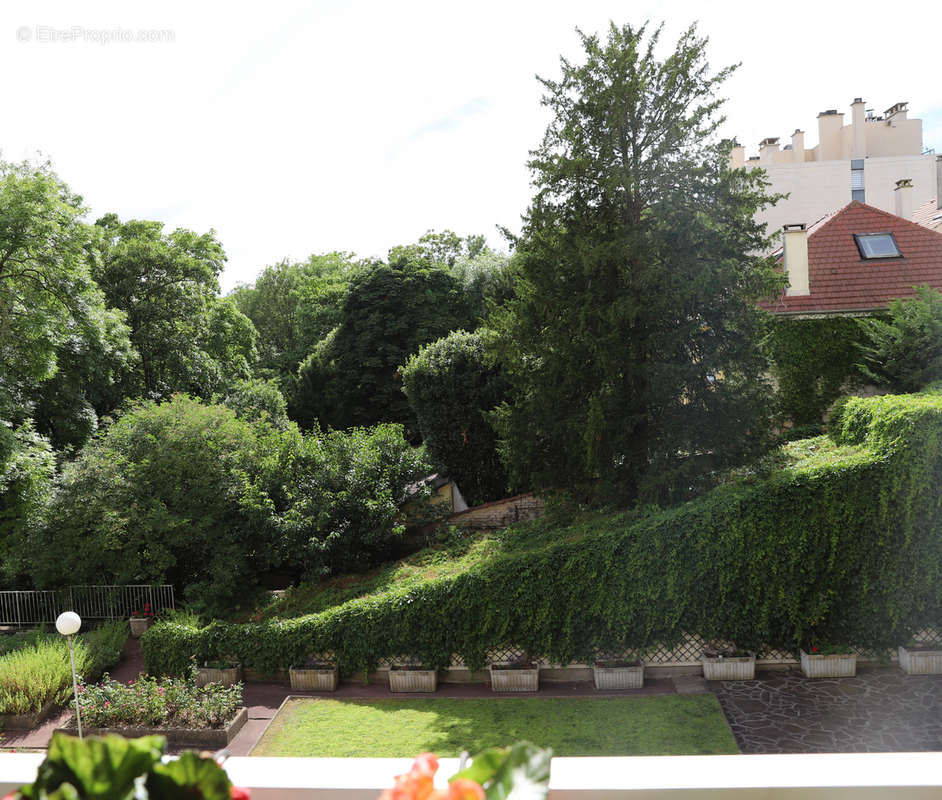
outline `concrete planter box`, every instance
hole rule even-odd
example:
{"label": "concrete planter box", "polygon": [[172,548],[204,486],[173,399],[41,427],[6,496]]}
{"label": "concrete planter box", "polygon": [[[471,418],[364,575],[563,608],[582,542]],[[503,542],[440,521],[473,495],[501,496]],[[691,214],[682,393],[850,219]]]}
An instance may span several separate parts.
{"label": "concrete planter box", "polygon": [[334,666],[325,666],[321,667],[290,667],[289,672],[290,687],[294,690],[332,692],[337,689],[339,680],[338,668]]}
{"label": "concrete planter box", "polygon": [[134,638],[140,638],[149,627],[150,623],[150,618],[129,618],[131,636]]}
{"label": "concrete planter box", "polygon": [[909,648],[901,646],[897,649],[900,667],[908,674],[942,674],[942,649],[930,650],[913,647]]}
{"label": "concrete planter box", "polygon": [[393,666],[388,670],[389,691],[394,692],[435,692],[437,688],[437,670],[417,668],[405,666]]}
{"label": "concrete planter box", "polygon": [[[113,734],[128,738],[134,738],[151,735],[160,735],[166,737],[168,745],[184,747],[196,747],[204,749],[220,749],[227,746],[232,741],[248,719],[247,708],[243,707],[239,710],[234,718],[224,728],[212,729],[193,729],[150,727],[108,728],[90,728],[83,726],[83,736],[101,736]],[[77,735],[77,728],[71,726],[55,729],[60,732],[73,736]]]}
{"label": "concrete planter box", "polygon": [[50,701],[38,712],[33,714],[19,715],[8,714],[4,715],[0,715],[0,730],[30,730],[37,727],[42,722],[48,718],[57,707],[54,701]]}
{"label": "concrete planter box", "polygon": [[815,678],[855,677],[856,672],[857,655],[848,653],[827,655],[809,654],[801,649],[800,654],[802,672],[806,677]]}
{"label": "concrete planter box", "polygon": [[593,665],[594,686],[598,690],[608,690],[639,689],[643,687],[644,679],[644,667],[642,663],[621,666],[607,665],[603,662]]}
{"label": "concrete planter box", "polygon": [[703,675],[706,680],[719,680],[723,681],[736,680],[753,680],[755,676],[755,655],[748,656],[716,657],[702,656],[702,663]]}
{"label": "concrete planter box", "polygon": [[195,680],[197,686],[205,686],[211,683],[220,683],[226,686],[231,686],[242,681],[242,670],[241,666],[233,666],[235,667],[221,669],[204,667],[199,668]]}
{"label": "concrete planter box", "polygon": [[490,665],[491,689],[496,692],[536,692],[539,688],[539,664],[534,664],[527,668],[519,668],[515,665],[510,663],[495,663]]}

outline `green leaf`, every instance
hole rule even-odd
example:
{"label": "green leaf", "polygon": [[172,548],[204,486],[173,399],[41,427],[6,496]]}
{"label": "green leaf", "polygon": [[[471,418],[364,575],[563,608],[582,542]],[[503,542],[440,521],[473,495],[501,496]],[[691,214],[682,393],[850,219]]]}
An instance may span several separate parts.
{"label": "green leaf", "polygon": [[449,779],[449,783],[460,778],[476,781],[484,788],[487,800],[539,800],[548,796],[552,750],[540,748],[526,741],[521,741],[508,748],[491,748],[475,756],[470,766]]}
{"label": "green leaf", "polygon": [[55,734],[50,744],[47,757],[40,765],[35,783],[21,790],[24,797],[43,798],[49,796],[66,798],[73,797],[107,800],[121,800],[134,796],[135,779],[149,771],[160,759],[165,749],[166,739],[161,736],[151,736],[128,740],[119,736],[93,737],[82,740],[62,734]]}
{"label": "green leaf", "polygon": [[146,784],[149,800],[185,800],[189,798],[196,800],[229,800],[231,784],[224,770],[210,758],[203,758],[192,752],[185,752],[177,760],[164,764],[158,764],[148,776]]}

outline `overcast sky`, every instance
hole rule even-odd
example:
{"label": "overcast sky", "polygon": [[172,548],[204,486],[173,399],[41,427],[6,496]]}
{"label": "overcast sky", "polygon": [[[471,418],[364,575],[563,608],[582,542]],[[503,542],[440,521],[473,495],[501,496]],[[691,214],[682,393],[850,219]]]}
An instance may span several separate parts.
{"label": "overcast sky", "polygon": [[56,2],[6,0],[0,7],[0,70],[3,99],[0,151],[7,161],[43,155],[91,208],[91,219],[112,210],[123,218],[161,219],[169,228],[216,229],[229,257],[222,288],[249,281],[267,264],[333,250],[350,250],[362,256],[383,256],[392,245],[413,241],[429,228],[485,234],[493,246],[503,246],[494,226],[516,228],[530,196],[527,151],[538,144],[547,120],[535,74],[557,77],[559,55],[580,56],[574,27],[593,33],[614,22],[665,21],[668,43],[694,20],[708,39],[711,65],[743,64],[726,85],[728,123],[722,133],[737,137],[753,155],[761,138],[806,130],[806,146],[817,144],[816,114],[831,107],[848,114],[851,100],[860,95],[878,114],[897,101],[910,101],[910,115],[924,119],[924,144],[942,153],[942,82],[938,65],[936,4],[923,1],[900,3],[895,19],[884,4],[877,15],[861,2],[784,3],[569,0],[565,2],[319,2],[198,3]]}

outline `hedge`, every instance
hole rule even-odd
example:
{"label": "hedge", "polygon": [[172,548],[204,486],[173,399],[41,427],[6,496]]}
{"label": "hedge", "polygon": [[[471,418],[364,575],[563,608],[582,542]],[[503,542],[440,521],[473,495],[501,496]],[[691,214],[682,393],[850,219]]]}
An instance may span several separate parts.
{"label": "hedge", "polygon": [[652,513],[611,515],[582,537],[563,530],[542,549],[510,548],[462,573],[350,601],[317,614],[292,619],[243,625],[215,622],[200,630],[168,623],[154,625],[143,637],[144,662],[151,673],[182,673],[191,658],[237,657],[243,665],[267,672],[301,662],[307,654],[333,651],[344,673],[373,668],[380,658],[409,654],[436,668],[447,664],[456,652],[474,669],[483,665],[488,648],[512,643],[558,664],[592,657],[593,653],[678,643],[687,632],[732,639],[745,649],[769,646],[793,649],[813,641],[883,648],[904,642],[915,631],[942,620],[942,398],[940,394],[849,399],[838,411],[831,427],[836,444],[823,437],[790,445],[802,458],[757,475],[741,477],[683,505]]}

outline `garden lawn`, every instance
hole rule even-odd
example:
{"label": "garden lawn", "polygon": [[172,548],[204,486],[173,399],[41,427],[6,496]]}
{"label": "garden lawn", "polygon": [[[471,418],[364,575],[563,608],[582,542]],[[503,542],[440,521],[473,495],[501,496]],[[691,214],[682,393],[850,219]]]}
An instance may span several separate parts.
{"label": "garden lawn", "polygon": [[285,704],[252,752],[256,756],[367,757],[408,757],[428,751],[443,757],[457,757],[464,749],[473,754],[488,747],[508,745],[522,738],[553,750],[555,756],[679,755],[739,753],[738,748],[714,695],[632,697],[367,700],[340,700],[313,698],[292,699]]}

